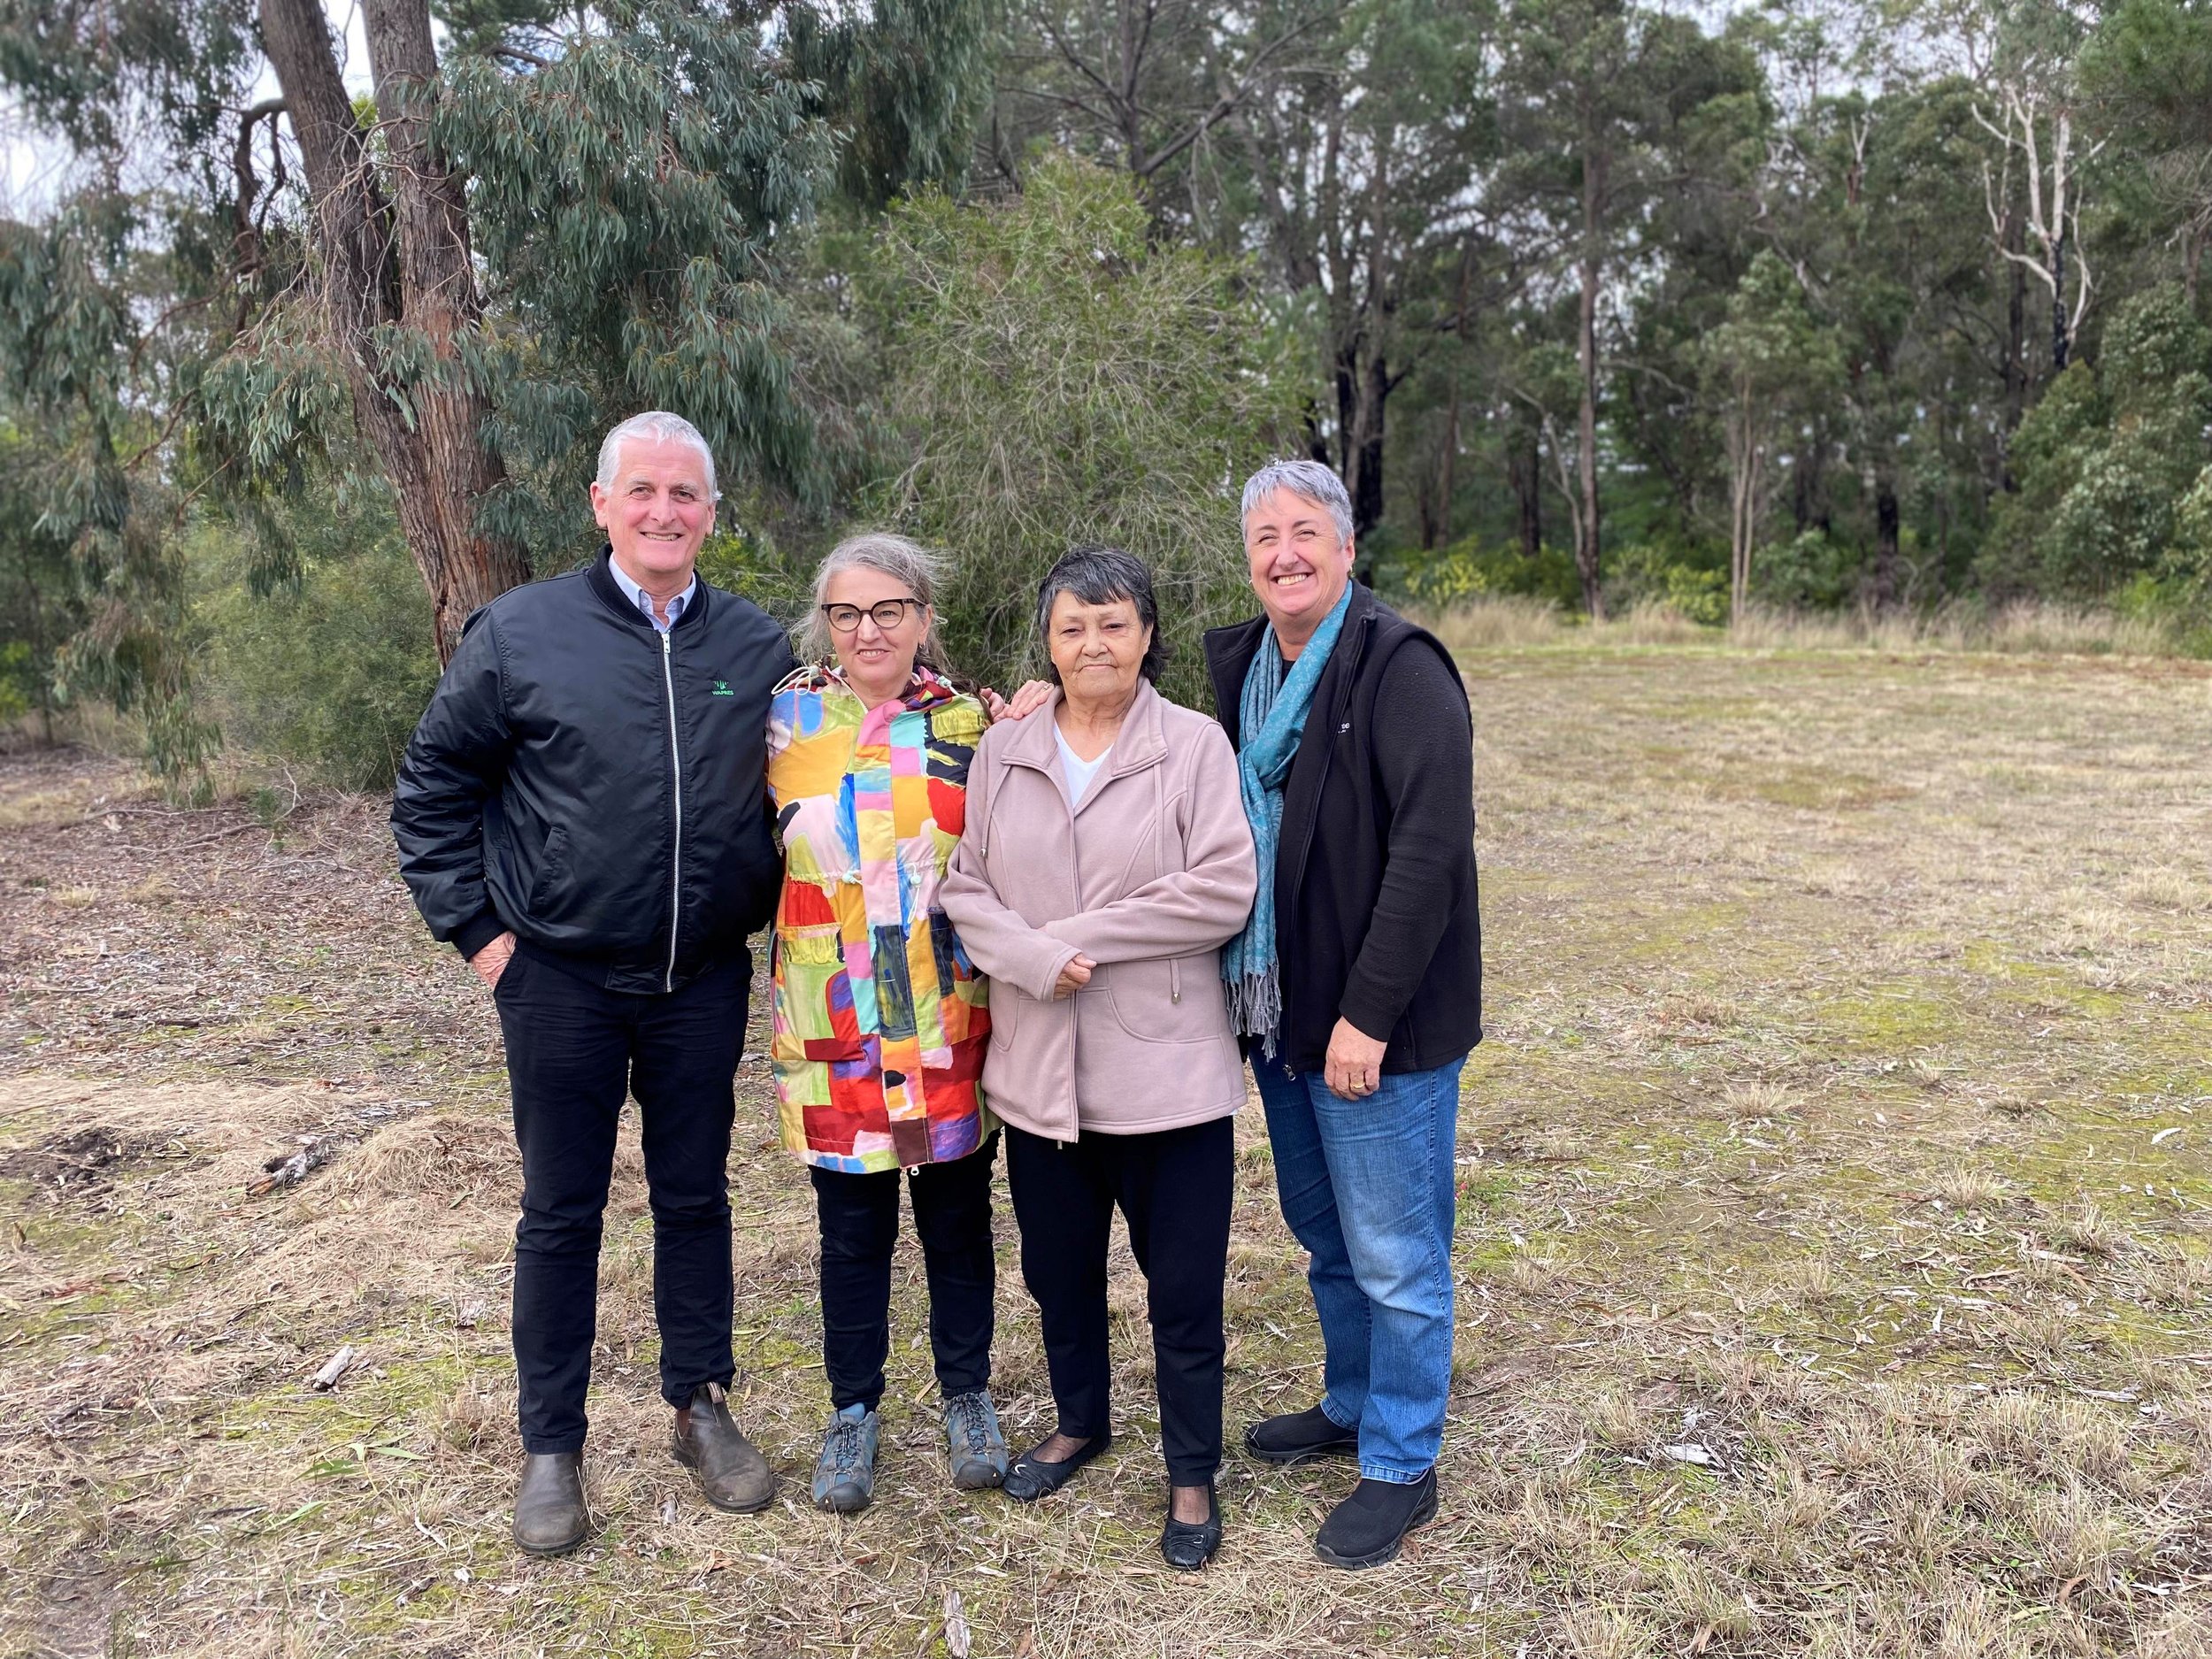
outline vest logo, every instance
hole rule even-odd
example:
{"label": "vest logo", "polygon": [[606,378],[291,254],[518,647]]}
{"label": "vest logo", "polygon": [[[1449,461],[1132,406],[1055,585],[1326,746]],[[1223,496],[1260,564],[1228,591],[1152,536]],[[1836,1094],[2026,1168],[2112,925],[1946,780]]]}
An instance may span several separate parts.
{"label": "vest logo", "polygon": [[716,696],[734,696],[733,691],[726,680],[716,679],[713,683],[713,690],[711,694]]}

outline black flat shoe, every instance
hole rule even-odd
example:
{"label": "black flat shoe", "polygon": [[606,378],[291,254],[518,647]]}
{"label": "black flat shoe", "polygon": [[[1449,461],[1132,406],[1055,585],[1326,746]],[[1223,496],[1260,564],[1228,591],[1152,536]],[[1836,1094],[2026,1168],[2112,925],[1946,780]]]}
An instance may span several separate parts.
{"label": "black flat shoe", "polygon": [[1094,1437],[1071,1456],[1057,1462],[1037,1458],[1033,1448],[1016,1459],[1005,1476],[1001,1490],[1017,1502],[1032,1502],[1056,1492],[1083,1467],[1111,1447],[1111,1433]]}
{"label": "black flat shoe", "polygon": [[1213,1482],[1210,1480],[1207,1486],[1210,1512],[1207,1520],[1196,1524],[1175,1519],[1171,1488],[1169,1512],[1159,1542],[1160,1552],[1169,1566],[1179,1571],[1192,1571],[1202,1570],[1217,1551],[1222,1541],[1223,1527]]}
{"label": "black flat shoe", "polygon": [[1437,1476],[1433,1467],[1417,1482],[1403,1485],[1363,1478],[1322,1524],[1316,1540],[1316,1554],[1324,1561],[1340,1568],[1358,1569],[1380,1565],[1398,1556],[1405,1535],[1434,1518],[1438,1509]]}
{"label": "black flat shoe", "polygon": [[1358,1432],[1338,1426],[1317,1405],[1304,1411],[1268,1417],[1248,1426],[1243,1438],[1247,1451],[1258,1459],[1279,1465],[1293,1465],[1331,1455],[1357,1456]]}

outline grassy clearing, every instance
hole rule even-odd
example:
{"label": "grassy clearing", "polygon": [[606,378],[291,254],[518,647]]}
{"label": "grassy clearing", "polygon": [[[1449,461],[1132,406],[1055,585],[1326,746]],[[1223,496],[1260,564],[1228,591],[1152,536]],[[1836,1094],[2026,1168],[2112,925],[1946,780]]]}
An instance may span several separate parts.
{"label": "grassy clearing", "polygon": [[[649,1225],[634,1141],[626,1141],[609,1219],[591,1475],[602,1533],[568,1562],[525,1564],[503,1543],[512,1448],[503,1317],[514,1170],[488,1010],[412,924],[371,808],[335,799],[266,830],[27,809],[0,845],[3,1248],[0,1498],[10,1654],[946,1654],[951,1595],[979,1655],[2010,1655],[2212,1653],[2212,674],[2169,661],[1642,649],[1471,651],[1494,1023],[1469,1071],[1461,1139],[1461,1324],[1442,1517],[1394,1567],[1352,1577],[1311,1561],[1308,1539],[1346,1472],[1225,1468],[1225,1552],[1194,1582],[1156,1564],[1162,1494],[1139,1280],[1124,1257],[1114,1286],[1125,1439],[1112,1458],[1040,1511],[943,1486],[911,1246],[903,1254],[880,1501],[849,1523],[806,1509],[802,1484],[823,1413],[806,1186],[778,1154],[763,1073],[745,1067],[734,1193],[745,1417],[785,1472],[787,1502],[752,1520],[704,1510],[666,1458],[654,1379]],[[1230,1424],[1312,1398],[1318,1350],[1256,1112],[1244,1120],[1230,1290]],[[997,1389],[1017,1437],[1047,1426],[1044,1373],[1004,1220]],[[0,797],[113,802],[120,780],[89,761],[8,762]],[[247,1197],[263,1163],[326,1134],[339,1152],[296,1189]],[[342,1342],[366,1356],[332,1394],[303,1383]]]}
{"label": "grassy clearing", "polygon": [[1663,602],[1646,602],[1594,626],[1562,611],[1549,601],[1502,595],[1475,597],[1425,618],[1454,649],[1472,651],[1543,646],[1649,647],[1702,644],[1758,650],[1929,650],[2078,655],[2171,656],[2184,653],[2184,631],[2177,624],[2150,617],[2124,616],[2103,608],[2030,600],[1990,608],[1978,603],[1950,604],[1927,613],[1891,611],[1795,612],[1755,606],[1724,629],[1697,625]]}

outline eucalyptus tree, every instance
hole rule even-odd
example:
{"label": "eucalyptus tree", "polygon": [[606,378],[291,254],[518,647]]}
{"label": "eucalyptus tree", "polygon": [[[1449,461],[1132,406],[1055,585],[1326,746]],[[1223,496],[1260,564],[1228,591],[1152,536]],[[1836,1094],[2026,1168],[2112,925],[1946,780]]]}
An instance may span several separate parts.
{"label": "eucalyptus tree", "polygon": [[1247,263],[1151,236],[1148,211],[1127,174],[1063,155],[1030,169],[1019,195],[959,199],[927,190],[893,209],[863,278],[863,309],[878,358],[889,366],[879,396],[905,462],[864,496],[868,512],[946,549],[952,566],[942,600],[949,649],[964,668],[992,678],[1041,665],[1031,603],[1049,565],[1073,543],[1107,541],[1126,548],[1153,567],[1171,655],[1167,688],[1187,702],[1206,697],[1198,633],[1250,607],[1238,544],[1236,486],[1279,447],[1296,421],[1298,390],[1284,332],[1259,298]]}
{"label": "eucalyptus tree", "polygon": [[1768,505],[1773,456],[1780,429],[1792,414],[1818,401],[1838,376],[1834,344],[1812,317],[1798,280],[1781,258],[1769,250],[1754,259],[1727,305],[1724,320],[1702,341],[1701,350],[1709,395],[1717,405],[1725,439],[1728,472],[1731,618],[1740,620],[1749,599],[1753,561]]}
{"label": "eucalyptus tree", "polygon": [[990,121],[980,159],[983,173],[1018,185],[1029,152],[1040,146],[1066,150],[1122,170],[1141,183],[1157,219],[1185,234],[1233,248],[1240,242],[1234,156],[1222,155],[1229,119],[1256,102],[1275,101],[1290,81],[1328,63],[1340,6],[1332,0],[1272,0],[1229,11],[1189,0],[1113,0],[1092,5],[1071,0],[1010,0]]}
{"label": "eucalyptus tree", "polygon": [[[2104,145],[2085,123],[2077,61],[2089,27],[2084,13],[2067,0],[1963,0],[1948,12],[1961,50],[1987,103],[1975,105],[1975,119],[1998,146],[1998,155],[1982,165],[1992,250],[2043,287],[2049,306],[2050,359],[2054,374],[2066,367],[2093,293],[2093,273],[2082,249],[2082,215],[2093,165]],[[2032,247],[2013,245],[2021,232]]]}
{"label": "eucalyptus tree", "polygon": [[1754,95],[1759,82],[1755,61],[1738,45],[1706,35],[1694,22],[1625,0],[1510,0],[1503,22],[1499,116],[1505,148],[1518,161],[1513,186],[1558,228],[1576,309],[1574,351],[1579,388],[1574,429],[1576,560],[1586,607],[1594,618],[1604,615],[1600,429],[1606,377],[1601,312],[1615,277],[1641,250],[1653,198],[1681,177],[1682,158],[1700,151],[1693,135],[1713,105]]}
{"label": "eucalyptus tree", "polygon": [[2184,291],[2193,305],[2197,301],[2204,253],[2212,238],[2212,8],[2182,0],[2124,0],[2105,13],[2080,57],[2079,74],[2089,117],[2115,152],[2115,189],[2142,199],[2153,234],[2169,240],[2178,252]]}
{"label": "eucalyptus tree", "polygon": [[1316,319],[1322,390],[1310,421],[1310,447],[1344,477],[1359,534],[1368,534],[1384,517],[1388,400],[1426,353],[1464,329],[1478,298],[1490,296],[1502,250],[1486,182],[1497,152],[1489,69],[1497,18],[1490,0],[1373,0],[1342,8],[1326,41],[1325,66],[1287,80],[1279,97],[1241,104],[1231,119],[1241,150],[1251,226],[1283,290],[1304,298]]}
{"label": "eucalyptus tree", "polygon": [[[212,0],[185,9],[133,0],[90,9],[63,0],[13,0],[0,14],[0,79],[79,151],[83,188],[54,224],[127,222],[108,258],[0,265],[0,287],[18,309],[96,313],[105,332],[17,329],[5,359],[19,388],[99,382],[94,423],[157,409],[165,441],[145,453],[208,498],[244,502],[296,486],[302,457],[325,452],[388,487],[448,653],[467,613],[579,535],[589,440],[615,416],[649,404],[680,408],[704,429],[739,486],[827,506],[841,459],[821,440],[823,402],[788,290],[805,229],[840,185],[863,203],[957,167],[985,83],[985,20],[978,0],[887,0],[867,11],[764,0],[626,0],[587,9],[538,0],[472,0],[452,9],[442,46],[427,0],[362,0],[371,94],[352,96],[321,0]],[[134,271],[152,267],[169,283],[157,314],[127,300]],[[149,385],[139,371],[167,359],[174,371]],[[265,549],[273,575],[287,568],[282,547]],[[50,267],[65,291],[35,291]]]}

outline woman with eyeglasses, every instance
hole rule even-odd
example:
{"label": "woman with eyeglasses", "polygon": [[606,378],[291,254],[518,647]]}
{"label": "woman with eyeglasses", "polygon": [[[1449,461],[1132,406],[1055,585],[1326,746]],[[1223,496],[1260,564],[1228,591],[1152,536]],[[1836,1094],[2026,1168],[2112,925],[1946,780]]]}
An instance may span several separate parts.
{"label": "woman with eyeglasses", "polygon": [[[876,533],[844,541],[820,565],[799,670],[777,689],[771,707],[767,779],[786,864],[772,942],[773,1065],[784,1145],[808,1164],[818,1207],[825,1360],[833,1409],[811,1486],[814,1502],[831,1512],[856,1512],[872,1501],[889,1328],[890,1281],[903,1170],[932,1302],[930,1328],[952,1484],[965,1490],[1000,1485],[1009,1460],[988,1388],[995,1281],[989,1190],[998,1130],[977,1085],[990,1030],[987,991],[938,902],[939,884],[964,825],[967,768],[984,730],[1006,704],[989,690],[971,696],[953,685],[935,628],[936,559],[907,538]],[[1016,701],[1041,699],[1041,685]]]}

